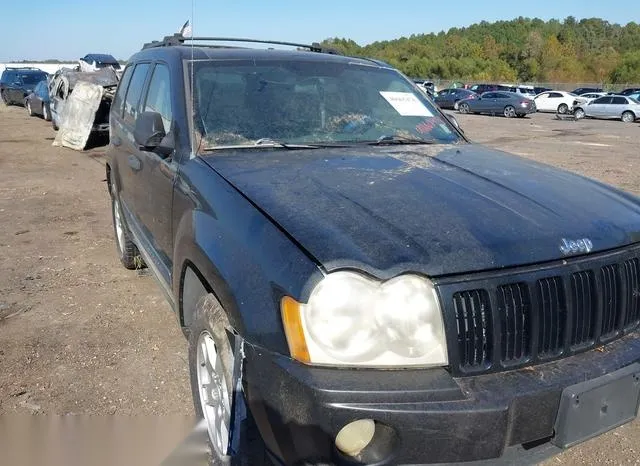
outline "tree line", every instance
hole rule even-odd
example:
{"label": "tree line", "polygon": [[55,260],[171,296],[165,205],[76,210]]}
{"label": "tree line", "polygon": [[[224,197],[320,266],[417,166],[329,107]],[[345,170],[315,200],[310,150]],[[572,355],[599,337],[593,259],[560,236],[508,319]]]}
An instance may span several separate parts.
{"label": "tree line", "polygon": [[562,21],[554,19],[548,21],[520,17],[511,21],[482,22],[463,28],[452,28],[445,32],[413,35],[389,41],[381,41],[362,46],[348,38],[334,38],[325,40],[322,44],[349,55],[364,56],[383,60],[399,69],[409,76],[436,79],[459,79],[472,81],[549,82],[640,83],[640,25],[632,21],[624,26],[596,18],[577,20],[570,16]]}

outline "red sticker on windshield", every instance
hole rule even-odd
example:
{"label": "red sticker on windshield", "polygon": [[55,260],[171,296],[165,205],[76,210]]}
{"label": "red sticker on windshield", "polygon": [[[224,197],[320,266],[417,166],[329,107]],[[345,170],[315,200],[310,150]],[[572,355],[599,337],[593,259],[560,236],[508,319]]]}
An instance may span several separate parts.
{"label": "red sticker on windshield", "polygon": [[432,119],[425,120],[417,125],[416,127],[416,131],[421,134],[425,134],[430,132],[435,128],[436,124],[435,118],[430,118]]}

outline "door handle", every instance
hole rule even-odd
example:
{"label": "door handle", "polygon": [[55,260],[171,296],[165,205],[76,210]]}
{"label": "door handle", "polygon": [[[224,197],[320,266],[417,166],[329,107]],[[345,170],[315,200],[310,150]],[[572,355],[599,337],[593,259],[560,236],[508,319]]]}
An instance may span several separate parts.
{"label": "door handle", "polygon": [[111,139],[112,144],[117,147],[121,145],[122,143],[121,137],[115,136]]}
{"label": "door handle", "polygon": [[128,165],[135,171],[139,171],[142,167],[141,161],[134,155],[129,155],[128,160]]}

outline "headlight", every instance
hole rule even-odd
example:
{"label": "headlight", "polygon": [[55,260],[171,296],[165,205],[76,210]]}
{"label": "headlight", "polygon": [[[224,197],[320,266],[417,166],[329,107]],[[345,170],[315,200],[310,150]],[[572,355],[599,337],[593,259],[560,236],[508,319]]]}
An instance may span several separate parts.
{"label": "headlight", "polygon": [[448,364],[444,325],[438,299],[433,284],[427,279],[412,275],[404,275],[382,283],[351,272],[336,272],[326,276],[313,290],[307,304],[301,304],[286,296],[282,302],[282,314],[286,334],[292,356],[300,361],[313,364],[377,367],[440,366]]}

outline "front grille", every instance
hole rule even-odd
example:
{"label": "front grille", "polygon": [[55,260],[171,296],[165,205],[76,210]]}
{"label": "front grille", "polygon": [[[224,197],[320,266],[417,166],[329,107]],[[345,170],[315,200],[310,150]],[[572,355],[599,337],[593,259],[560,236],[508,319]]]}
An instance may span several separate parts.
{"label": "front grille", "polygon": [[498,287],[497,300],[497,311],[501,321],[501,350],[502,360],[506,362],[517,362],[530,355],[531,324],[530,305],[527,289],[525,283],[517,283]]}
{"label": "front grille", "polygon": [[603,266],[601,270],[602,292],[603,306],[602,329],[602,336],[606,338],[614,334],[620,325],[621,312],[622,308],[622,301],[619,269],[617,264]]}
{"label": "front grille", "polygon": [[460,375],[499,371],[559,359],[611,341],[637,328],[640,322],[640,248],[631,250],[584,257],[545,267],[515,270],[510,273],[478,274],[479,278],[468,277],[444,279],[437,284],[443,303],[449,341],[449,356],[452,372]]}
{"label": "front grille", "polygon": [[571,274],[572,312],[571,311],[572,319],[571,345],[578,346],[592,341],[595,335],[596,331],[595,327],[597,318],[596,314],[597,312],[596,304],[597,296],[593,274],[590,270]]}
{"label": "front grille", "polygon": [[566,311],[565,298],[562,280],[559,276],[538,280],[536,286],[538,294],[538,317],[540,324],[540,329],[538,335],[538,352],[543,357],[550,357],[557,356],[562,350],[564,339],[564,333],[565,327],[563,323],[566,319]]}
{"label": "front grille", "polygon": [[623,265],[625,279],[624,281],[627,307],[626,305],[626,314],[624,322],[624,327],[634,325],[640,318],[640,277],[639,262],[638,257],[630,260],[625,261]]}
{"label": "front grille", "polygon": [[483,290],[473,290],[455,294],[453,299],[458,339],[458,345],[460,356],[460,364],[464,367],[481,367],[487,364],[490,360],[491,334],[491,318],[487,292]]}

